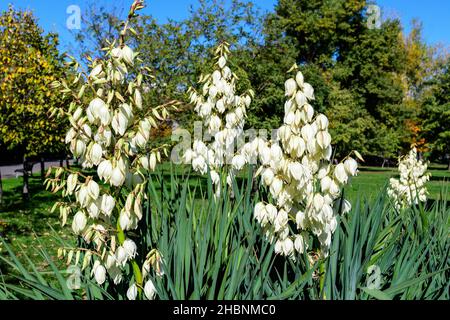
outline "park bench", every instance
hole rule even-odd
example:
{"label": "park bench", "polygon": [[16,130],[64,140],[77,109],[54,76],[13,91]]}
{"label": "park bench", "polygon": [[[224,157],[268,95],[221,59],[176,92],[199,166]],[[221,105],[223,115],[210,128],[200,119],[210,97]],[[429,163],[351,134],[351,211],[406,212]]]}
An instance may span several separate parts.
{"label": "park bench", "polygon": [[15,170],[16,176],[17,178],[21,172],[23,179],[23,190],[22,194],[24,199],[28,199],[29,197],[29,178],[32,177],[33,169],[34,165],[38,163],[39,162],[35,162],[26,160],[23,163],[23,169],[19,169]]}
{"label": "park bench", "polygon": [[[23,198],[28,200],[29,196],[29,180],[30,178],[34,178],[36,177],[33,177],[33,169],[34,165],[39,164],[41,165],[41,174],[39,178],[37,176],[36,179],[41,179],[43,183],[45,177],[45,173],[44,169],[45,163],[45,159],[43,158],[42,157],[40,161],[35,161],[25,160],[23,164],[23,168],[15,170],[16,176],[17,177],[21,174],[23,178]],[[60,158],[59,163],[60,161],[60,166],[64,166],[64,160]],[[69,166],[69,159],[65,159],[67,167]]]}

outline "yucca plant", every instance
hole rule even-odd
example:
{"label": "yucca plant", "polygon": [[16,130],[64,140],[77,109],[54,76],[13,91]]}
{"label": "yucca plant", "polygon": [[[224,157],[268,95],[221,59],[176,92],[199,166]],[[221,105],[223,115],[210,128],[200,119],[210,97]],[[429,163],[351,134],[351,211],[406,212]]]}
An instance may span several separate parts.
{"label": "yucca plant", "polygon": [[[311,266],[307,254],[300,255],[294,260],[275,255],[271,244],[265,239],[253,217],[253,206],[260,198],[260,193],[265,191],[254,186],[253,173],[251,168],[232,185],[234,196],[225,191],[222,198],[214,198],[214,185],[210,180],[192,175],[191,171],[179,172],[171,165],[168,171],[159,170],[149,176],[148,195],[144,217],[134,237],[141,251],[137,257],[139,262],[145,261],[146,248],[158,248],[151,260],[155,264],[149,273],[156,287],[158,299],[340,299],[449,299],[449,261],[450,241],[448,237],[449,217],[450,211],[445,201],[438,201],[428,207],[414,208],[398,213],[384,191],[374,202],[358,201],[351,212],[340,217],[339,225],[334,236],[329,257]],[[40,271],[34,262],[26,256],[19,260],[8,244],[3,242],[10,258],[2,257],[2,261],[8,266],[8,274],[3,274],[0,281],[0,299],[126,299],[125,288],[113,285],[110,278],[102,288],[90,280],[90,268],[80,274],[80,289],[69,290],[67,280],[70,275],[64,270],[59,269],[53,259],[43,249],[40,253],[49,266],[47,272]],[[370,271],[373,265],[379,270],[379,287],[371,286]],[[229,188],[225,182],[222,188]],[[68,245],[61,241],[61,246]]]}
{"label": "yucca plant", "polygon": [[[450,249],[449,228],[449,211],[445,201],[438,201],[426,210],[421,206],[412,208],[399,212],[395,209],[395,204],[389,202],[386,192],[382,192],[378,198],[371,204],[358,202],[354,209],[349,216],[342,217],[333,241],[329,258],[326,262],[326,269],[325,280],[320,292],[323,298],[330,299],[367,299],[371,298],[382,299],[448,299],[450,261],[449,256]],[[373,270],[378,271],[372,275],[380,279],[370,278]],[[373,286],[372,280],[378,280],[377,284]]]}
{"label": "yucca plant", "polygon": [[[151,276],[156,287],[157,295],[160,299],[294,299],[305,298],[303,289],[313,282],[314,267],[310,268],[305,260],[294,262],[275,255],[271,244],[264,239],[260,229],[253,217],[253,207],[259,196],[253,193],[253,168],[249,168],[245,175],[233,182],[233,193],[223,191],[223,196],[219,198],[213,197],[215,187],[211,180],[198,177],[191,178],[191,171],[177,175],[172,165],[169,173],[159,170],[149,176],[148,199],[144,206],[144,217],[135,233],[131,235],[140,251],[136,258],[137,262],[153,261]],[[109,277],[103,287],[90,280],[91,268],[86,268],[80,275],[79,289],[70,290],[67,285],[68,273],[64,270],[59,270],[45,251],[41,253],[46,260],[56,281],[50,282],[45,281],[33,262],[27,258],[29,265],[23,266],[8,244],[4,243],[10,258],[2,258],[14,274],[13,278],[0,284],[1,299],[25,298],[33,299],[126,299],[127,288],[115,285]],[[147,248],[158,248],[152,252],[146,256]],[[69,246],[61,241],[61,247]],[[229,188],[224,182],[222,188]],[[83,255],[78,259],[83,260]]]}
{"label": "yucca plant", "polygon": [[227,192],[228,184],[222,183],[222,197],[214,197],[216,187],[209,177],[204,184],[201,179],[195,179],[192,187],[189,182],[189,174],[178,176],[170,173],[170,179],[166,179],[161,173],[153,178],[149,186],[150,199],[154,199],[154,203],[149,204],[148,211],[155,211],[147,214],[147,222],[151,231],[147,236],[147,241],[153,247],[157,247],[162,256],[162,269],[165,276],[153,276],[160,298],[165,299],[254,299],[299,297],[299,288],[307,284],[307,280],[311,279],[313,269],[306,269],[304,264],[297,264],[274,255],[272,245],[263,238],[259,227],[253,218],[253,207],[259,196],[253,193],[253,171],[250,167],[243,177],[232,185],[233,192]]}

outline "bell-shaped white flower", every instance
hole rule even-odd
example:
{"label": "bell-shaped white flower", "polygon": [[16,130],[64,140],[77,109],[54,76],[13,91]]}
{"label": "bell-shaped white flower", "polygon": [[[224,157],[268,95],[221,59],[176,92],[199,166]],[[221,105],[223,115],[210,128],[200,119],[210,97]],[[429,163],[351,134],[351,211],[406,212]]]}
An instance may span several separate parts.
{"label": "bell-shaped white flower", "polygon": [[75,215],[73,219],[72,228],[75,234],[80,234],[85,228],[87,223],[87,219],[85,214],[81,211],[78,211]]}
{"label": "bell-shaped white flower", "polygon": [[295,93],[297,89],[297,85],[295,80],[293,79],[288,79],[285,83],[285,95],[288,96],[293,96]]}
{"label": "bell-shaped white flower", "polygon": [[94,262],[93,271],[96,282],[100,285],[101,285],[105,282],[106,278],[106,269],[103,265],[102,266],[98,260]]}
{"label": "bell-shaped white flower", "polygon": [[90,158],[91,162],[95,165],[98,165],[102,159],[103,151],[102,147],[97,143],[94,143],[91,149]]}
{"label": "bell-shaped white flower", "polygon": [[98,199],[100,190],[98,185],[94,180],[90,180],[87,186],[88,193],[89,195],[94,201]]}
{"label": "bell-shaped white flower", "polygon": [[357,163],[354,159],[350,158],[344,162],[345,169],[349,176],[355,176],[357,173],[358,164]]}
{"label": "bell-shaped white flower", "polygon": [[344,164],[341,163],[336,166],[334,174],[335,177],[339,183],[343,184],[347,183],[348,177],[348,175],[345,169],[345,168]]}
{"label": "bell-shaped white flower", "polygon": [[136,300],[138,292],[138,290],[136,284],[133,283],[128,289],[126,294],[128,299],[131,300]]}
{"label": "bell-shaped white flower", "polygon": [[97,173],[100,179],[107,181],[109,180],[112,174],[112,170],[113,170],[112,164],[110,160],[104,160],[98,165],[97,169]]}
{"label": "bell-shaped white flower", "polygon": [[155,297],[157,292],[155,287],[152,281],[153,280],[149,280],[145,283],[144,288],[144,293],[147,299],[150,300],[154,300]]}
{"label": "bell-shaped white flower", "polygon": [[125,62],[130,65],[134,65],[134,53],[132,49],[128,46],[124,46],[122,49],[122,57]]}
{"label": "bell-shaped white flower", "polygon": [[104,194],[101,199],[101,210],[103,214],[109,217],[112,213],[115,207],[115,200],[112,196],[105,194]]}
{"label": "bell-shaped white flower", "polygon": [[125,181],[125,174],[121,171],[119,167],[115,167],[112,171],[111,175],[110,180],[111,185],[118,187],[122,185]]}
{"label": "bell-shaped white flower", "polygon": [[137,247],[134,241],[130,239],[126,239],[122,245],[126,252],[128,256],[128,257],[132,259],[136,257],[137,253]]}

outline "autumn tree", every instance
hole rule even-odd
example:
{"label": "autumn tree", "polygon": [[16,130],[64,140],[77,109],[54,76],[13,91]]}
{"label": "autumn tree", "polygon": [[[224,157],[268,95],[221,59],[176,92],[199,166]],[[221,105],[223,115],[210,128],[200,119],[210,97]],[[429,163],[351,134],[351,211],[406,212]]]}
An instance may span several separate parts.
{"label": "autumn tree", "polygon": [[47,153],[57,153],[63,151],[64,124],[49,119],[48,109],[52,106],[63,103],[52,91],[50,84],[62,74],[61,59],[57,49],[58,39],[55,34],[44,35],[32,13],[28,11],[19,11],[10,6],[8,10],[3,12],[0,17],[0,144],[26,157],[40,155]]}

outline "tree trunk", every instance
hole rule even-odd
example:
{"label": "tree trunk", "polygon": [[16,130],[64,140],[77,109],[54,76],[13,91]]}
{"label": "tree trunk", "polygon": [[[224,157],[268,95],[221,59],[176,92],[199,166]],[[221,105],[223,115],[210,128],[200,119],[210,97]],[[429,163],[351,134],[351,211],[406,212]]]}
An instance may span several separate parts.
{"label": "tree trunk", "polygon": [[63,159],[60,159],[60,167],[64,167],[64,163]]}
{"label": "tree trunk", "polygon": [[450,162],[449,160],[448,169],[450,172]]}
{"label": "tree trunk", "polygon": [[67,169],[70,169],[69,157],[67,155],[66,157],[66,165]]}
{"label": "tree trunk", "polygon": [[28,200],[29,198],[29,180],[27,168],[26,163],[26,158],[24,158],[23,163],[23,190],[22,195],[24,200]]}
{"label": "tree trunk", "polygon": [[40,160],[41,174],[41,179],[43,183],[45,180],[45,162],[43,156]]}

